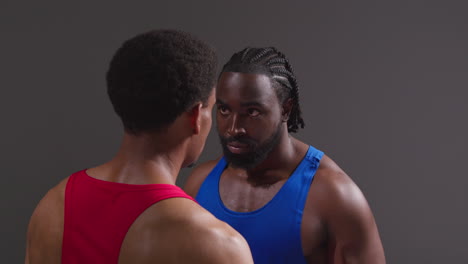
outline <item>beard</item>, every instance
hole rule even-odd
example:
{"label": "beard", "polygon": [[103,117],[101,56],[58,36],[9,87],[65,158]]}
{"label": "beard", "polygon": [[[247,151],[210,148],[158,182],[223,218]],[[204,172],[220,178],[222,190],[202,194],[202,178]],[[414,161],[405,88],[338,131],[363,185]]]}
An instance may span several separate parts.
{"label": "beard", "polygon": [[[246,169],[246,170],[254,168],[267,158],[268,155],[278,143],[280,139],[282,126],[280,122],[277,128],[269,138],[265,142],[260,144],[256,141],[245,136],[232,137],[226,138],[219,135],[223,151],[225,157],[227,162],[232,166],[236,168]],[[233,153],[228,149],[227,144],[234,141],[248,145],[250,151],[242,154]]]}

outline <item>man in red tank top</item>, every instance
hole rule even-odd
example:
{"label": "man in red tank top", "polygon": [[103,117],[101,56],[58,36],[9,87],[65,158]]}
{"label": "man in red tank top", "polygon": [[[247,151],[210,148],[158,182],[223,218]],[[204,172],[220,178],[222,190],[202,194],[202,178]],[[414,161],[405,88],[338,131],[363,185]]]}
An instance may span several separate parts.
{"label": "man in red tank top", "polygon": [[107,73],[107,90],[114,109],[123,122],[124,134],[120,149],[110,161],[101,165],[74,173],[49,191],[39,203],[31,218],[28,231],[26,258],[25,263],[98,263],[103,264],[152,263],[253,263],[249,248],[244,238],[226,224],[218,220],[195,202],[174,184],[180,169],[194,163],[201,153],[212,122],[211,113],[215,98],[214,85],[217,66],[216,54],[211,47],[187,33],[170,30],[158,30],[139,35],[125,42],[114,55]]}

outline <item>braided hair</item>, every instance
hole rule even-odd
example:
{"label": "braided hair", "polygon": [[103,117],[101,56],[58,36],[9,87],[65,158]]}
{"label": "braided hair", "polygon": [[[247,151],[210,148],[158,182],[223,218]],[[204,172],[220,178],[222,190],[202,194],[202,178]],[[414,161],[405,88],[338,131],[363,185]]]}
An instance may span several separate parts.
{"label": "braided hair", "polygon": [[299,103],[298,84],[292,68],[288,60],[285,55],[273,47],[259,48],[252,48],[248,47],[234,54],[230,59],[223,67],[221,73],[226,72],[234,72],[249,73],[264,74],[270,77],[273,85],[276,89],[276,92],[280,102],[283,103],[288,99],[292,99],[292,107],[287,124],[288,126],[288,132],[296,132],[299,128],[304,128],[305,124],[301,115],[301,111]]}

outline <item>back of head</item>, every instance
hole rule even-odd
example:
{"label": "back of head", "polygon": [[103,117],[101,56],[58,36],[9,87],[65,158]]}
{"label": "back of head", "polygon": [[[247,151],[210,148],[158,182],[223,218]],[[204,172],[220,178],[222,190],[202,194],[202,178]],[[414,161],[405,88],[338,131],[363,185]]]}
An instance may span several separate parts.
{"label": "back of head", "polygon": [[284,102],[288,99],[292,99],[292,107],[288,122],[288,132],[297,132],[297,130],[305,125],[301,115],[301,111],[299,103],[299,99],[298,84],[292,68],[288,60],[285,55],[273,47],[257,48],[252,48],[248,47],[234,54],[230,59],[223,67],[222,72],[234,72],[258,74],[263,74],[269,77],[272,84],[275,89],[280,102]]}
{"label": "back of head", "polygon": [[112,59],[107,74],[107,91],[115,111],[122,121],[126,131],[135,134],[147,131],[158,131],[169,125],[181,114],[188,109],[195,103],[201,101],[205,104],[215,84],[217,65],[217,58],[214,49],[206,43],[187,33],[174,30],[156,30],[138,35],[124,42]]}

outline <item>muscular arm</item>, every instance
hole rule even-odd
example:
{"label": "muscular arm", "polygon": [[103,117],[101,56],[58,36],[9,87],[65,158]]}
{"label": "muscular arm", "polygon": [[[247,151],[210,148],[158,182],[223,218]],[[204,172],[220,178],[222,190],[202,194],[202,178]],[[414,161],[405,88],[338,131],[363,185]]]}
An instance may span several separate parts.
{"label": "muscular arm", "polygon": [[383,248],[372,212],[364,196],[358,187],[326,154],[322,159],[311,186],[305,208],[302,226],[302,236],[304,253],[309,263],[358,264],[384,264],[385,260]]}
{"label": "muscular arm", "polygon": [[337,172],[329,176],[328,200],[324,215],[328,231],[330,242],[333,246],[333,264],[351,264],[355,263],[364,264],[381,264],[385,263],[384,253],[376,224],[373,215],[367,202],[363,194],[353,181],[343,172]]}
{"label": "muscular arm", "polygon": [[28,227],[25,263],[60,263],[61,259],[61,248],[63,232],[64,189],[66,185],[67,178],[58,185],[50,190],[39,203],[32,215]]}

